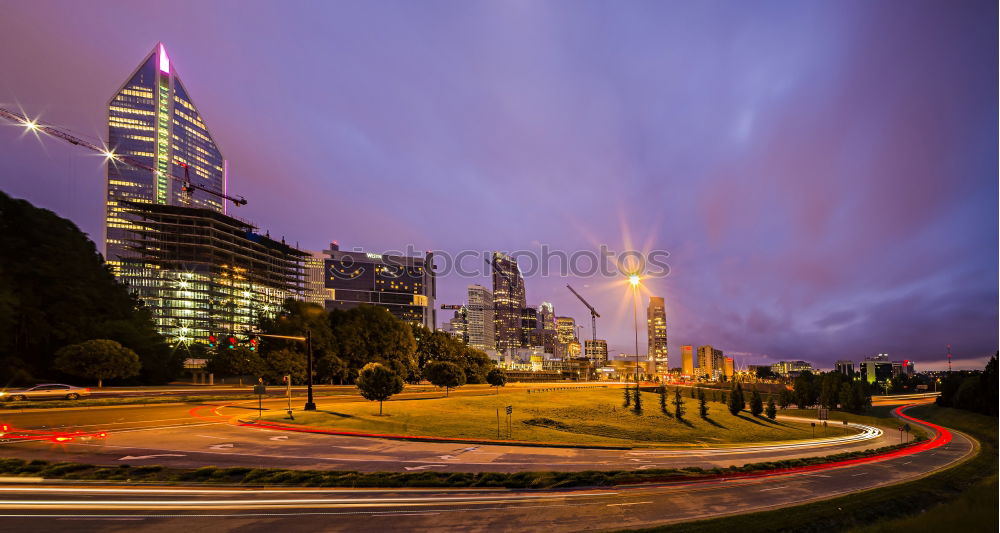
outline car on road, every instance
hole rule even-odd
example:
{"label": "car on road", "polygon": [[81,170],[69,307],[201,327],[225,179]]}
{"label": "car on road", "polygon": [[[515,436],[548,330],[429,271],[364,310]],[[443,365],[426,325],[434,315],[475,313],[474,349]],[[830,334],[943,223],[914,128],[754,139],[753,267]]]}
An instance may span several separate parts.
{"label": "car on road", "polygon": [[60,399],[75,400],[90,395],[90,389],[63,384],[41,384],[29,388],[8,390],[0,391],[0,399],[10,401],[19,401],[39,399]]}

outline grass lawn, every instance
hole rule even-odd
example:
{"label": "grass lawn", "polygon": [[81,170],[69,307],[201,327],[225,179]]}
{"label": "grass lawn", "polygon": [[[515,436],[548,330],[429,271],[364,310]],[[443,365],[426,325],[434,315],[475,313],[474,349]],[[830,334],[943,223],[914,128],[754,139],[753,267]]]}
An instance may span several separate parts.
{"label": "grass lawn", "polygon": [[[295,422],[287,420],[283,411],[264,415],[265,420],[372,433],[480,439],[497,439],[497,409],[501,420],[501,438],[507,438],[504,406],[513,406],[511,439],[519,441],[630,446],[659,443],[679,445],[716,445],[730,443],[762,442],[812,438],[812,429],[809,425],[755,418],[745,411],[739,416],[732,416],[723,404],[709,401],[709,418],[703,419],[698,416],[698,403],[682,388],[686,412],[683,421],[661,413],[658,393],[642,392],[643,415],[636,415],[631,408],[624,408],[621,386],[595,389],[574,389],[545,392],[508,391],[495,395],[385,401],[383,416],[378,416],[378,402],[350,402],[319,398],[316,412],[295,412]],[[855,430],[829,428],[828,436],[841,435]],[[668,402],[673,398],[672,389],[668,395]]]}

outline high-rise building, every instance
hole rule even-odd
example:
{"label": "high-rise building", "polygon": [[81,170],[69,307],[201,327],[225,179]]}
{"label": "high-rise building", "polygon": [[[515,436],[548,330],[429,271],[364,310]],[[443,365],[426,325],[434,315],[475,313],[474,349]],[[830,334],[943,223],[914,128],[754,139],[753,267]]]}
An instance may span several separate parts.
{"label": "high-rise building", "polygon": [[695,374],[694,369],[692,347],[691,345],[685,345],[680,347],[682,361],[681,372],[682,376],[690,377],[694,377]]}
{"label": "high-rise building", "polygon": [[853,376],[855,372],[854,369],[854,365],[852,360],[838,360],[835,364],[835,371],[839,372],[847,376]]}
{"label": "high-rise building", "polygon": [[559,343],[568,343],[577,340],[577,336],[575,319],[571,317],[556,317],[556,338]]}
{"label": "high-rise building", "polygon": [[202,117],[178,76],[163,44],[159,42],[108,103],[108,141],[110,150],[157,169],[157,174],[125,165],[108,164],[105,236],[105,258],[114,272],[120,275],[121,260],[135,255],[126,247],[125,232],[133,227],[134,217],[126,211],[125,201],[202,208],[221,213],[226,213],[225,202],[218,196],[199,190],[184,191],[181,183],[169,178],[168,174],[189,177],[191,183],[217,193],[226,193],[226,163]]}
{"label": "high-rise building", "polygon": [[699,373],[707,379],[712,380],[718,380],[725,370],[725,360],[722,350],[715,349],[710,345],[704,345],[697,348]]}
{"label": "high-rise building", "polygon": [[543,302],[538,308],[538,326],[541,339],[541,345],[546,353],[554,354],[556,352],[557,336],[556,324],[553,305],[549,302]]}
{"label": "high-rise building", "polygon": [[608,359],[608,348],[606,340],[598,339],[596,340],[588,340],[584,341],[585,357],[591,361],[595,367],[602,367],[607,365]]}
{"label": "high-rise building", "polygon": [[325,300],[329,297],[329,292],[325,287],[325,263],[326,255],[321,252],[315,251],[310,251],[305,259],[305,271],[304,290],[303,297],[305,301],[324,305]]}
{"label": "high-rise building", "polygon": [[893,364],[889,359],[888,354],[878,354],[874,356],[869,356],[859,363],[859,372],[862,378],[869,383],[882,383],[892,378],[894,370]]}
{"label": "high-rise building", "polygon": [[531,347],[542,346],[542,341],[538,324],[536,308],[526,307],[521,310],[521,347]]}
{"label": "high-rise building", "polygon": [[522,332],[522,311],[526,306],[524,281],[515,259],[500,252],[494,252],[492,259],[493,302],[496,343],[497,350],[504,354],[511,353],[521,346]]}
{"label": "high-rise building", "polygon": [[325,287],[330,294],[324,302],[327,309],[349,309],[365,304],[382,307],[404,322],[420,325],[433,330],[436,326],[436,312],[434,308],[436,293],[436,283],[433,268],[433,254],[428,252],[422,257],[398,256],[360,251],[340,251],[338,243],[331,243],[331,249],[325,251],[328,257],[325,261]]}
{"label": "high-rise building", "polygon": [[467,288],[467,328],[468,345],[479,350],[492,351],[496,349],[496,342],[492,292],[487,288],[474,283]]}
{"label": "high-rise building", "polygon": [[724,357],[724,375],[727,380],[731,380],[734,375],[734,359],[731,357]]}
{"label": "high-rise building", "polygon": [[[250,223],[226,215],[226,161],[180,78],[162,43],[157,45],[108,102],[108,149],[156,170],[151,171],[111,162],[107,165],[105,225],[105,259],[114,274],[151,313],[158,331],[172,340],[205,342],[210,335],[237,334],[257,324],[259,319],[276,313],[285,298],[303,298],[303,263],[308,254],[273,239]],[[192,188],[167,176],[185,177]]]}
{"label": "high-rise building", "polygon": [[308,254],[257,232],[257,228],[246,222],[208,209],[121,200],[122,214],[131,218],[130,228],[121,234],[121,243],[129,257],[119,264],[119,278],[150,312],[157,330],[170,340],[205,342],[213,335],[241,334],[255,327],[262,318],[276,314],[286,298],[302,299],[303,263]]}
{"label": "high-rise building", "polygon": [[667,330],[664,299],[662,297],[650,296],[647,311],[648,356],[653,365],[657,374],[664,375],[669,373],[667,346]]}
{"label": "high-rise building", "polygon": [[453,317],[445,324],[444,331],[463,343],[468,344],[468,323],[467,308],[463,306],[461,309],[455,310]]}

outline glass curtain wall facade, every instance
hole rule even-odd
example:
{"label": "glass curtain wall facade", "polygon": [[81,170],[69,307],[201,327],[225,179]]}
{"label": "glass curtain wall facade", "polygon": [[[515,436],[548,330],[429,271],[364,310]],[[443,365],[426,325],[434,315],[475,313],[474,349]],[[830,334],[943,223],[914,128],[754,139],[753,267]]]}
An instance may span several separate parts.
{"label": "glass curtain wall facade", "polygon": [[654,365],[655,373],[659,375],[665,375],[669,373],[667,346],[667,330],[664,299],[660,297],[650,296],[647,311],[648,346],[648,357]]}
{"label": "glass curtain wall facade", "polygon": [[526,306],[525,287],[523,278],[514,259],[500,252],[494,252],[492,260],[493,301],[494,305],[494,319],[497,350],[501,353],[511,353],[522,345],[522,311]]}

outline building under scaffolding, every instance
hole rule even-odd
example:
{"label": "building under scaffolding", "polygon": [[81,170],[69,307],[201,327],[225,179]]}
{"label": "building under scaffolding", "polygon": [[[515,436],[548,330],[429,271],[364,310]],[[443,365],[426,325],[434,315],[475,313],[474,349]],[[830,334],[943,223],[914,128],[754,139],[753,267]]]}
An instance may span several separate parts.
{"label": "building under scaffolding", "polygon": [[115,274],[151,312],[158,331],[172,340],[204,342],[211,335],[241,334],[258,323],[261,317],[274,315],[286,298],[302,299],[305,258],[310,254],[258,233],[255,225],[210,209],[126,201],[122,203],[128,222],[125,234],[125,252],[120,259],[112,264]]}

